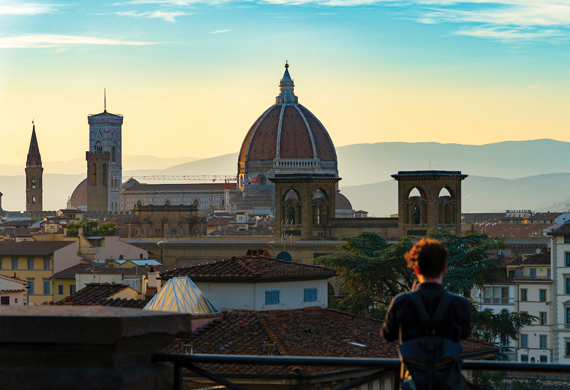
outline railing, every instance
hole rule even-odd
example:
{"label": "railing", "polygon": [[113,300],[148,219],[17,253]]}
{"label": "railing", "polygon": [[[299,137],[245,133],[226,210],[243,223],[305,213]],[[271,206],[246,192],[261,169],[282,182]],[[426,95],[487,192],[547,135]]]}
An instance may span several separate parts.
{"label": "railing", "polygon": [[514,298],[479,298],[479,304],[482,305],[514,305]]}
{"label": "railing", "polygon": [[[308,366],[324,366],[373,368],[380,369],[384,374],[386,370],[394,370],[394,378],[399,379],[400,359],[372,358],[348,358],[324,357],[267,356],[219,355],[193,354],[189,355],[157,353],[152,356],[153,362],[169,362],[174,364],[174,390],[182,390],[182,368],[185,368],[216,383],[223,385],[232,390],[243,390],[245,389],[217,375],[196,366],[195,364],[204,363],[222,364],[275,365]],[[562,372],[567,374],[570,370],[570,364],[520,363],[510,362],[465,360],[463,364],[463,370],[515,371],[538,372]],[[369,382],[379,377],[380,371],[344,384],[333,390],[348,390]],[[394,388],[399,390],[399,383],[397,379]]]}

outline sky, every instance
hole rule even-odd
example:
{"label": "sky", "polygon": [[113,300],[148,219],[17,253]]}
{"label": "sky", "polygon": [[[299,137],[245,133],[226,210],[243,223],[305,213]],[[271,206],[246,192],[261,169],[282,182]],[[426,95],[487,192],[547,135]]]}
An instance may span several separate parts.
{"label": "sky", "polygon": [[124,116],[122,154],[204,158],[238,151],[249,128],[261,113],[274,102],[287,59],[300,103],[313,112],[327,128],[336,146],[381,142],[431,142],[473,144],[546,138],[570,142],[570,77],[570,3],[566,0],[396,0],[392,1],[358,0],[160,0],[22,1],[0,0],[0,164],[24,164],[34,119],[43,161],[64,161],[84,157],[88,144],[87,115],[103,112],[103,90],[107,91],[107,111]]}

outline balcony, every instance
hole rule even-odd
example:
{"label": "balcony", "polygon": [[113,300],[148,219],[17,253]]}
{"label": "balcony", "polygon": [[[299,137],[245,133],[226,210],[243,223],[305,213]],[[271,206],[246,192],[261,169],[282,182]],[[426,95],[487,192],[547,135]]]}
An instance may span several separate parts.
{"label": "balcony", "polygon": [[491,298],[481,297],[483,298],[478,298],[478,304],[481,305],[513,305],[513,307],[515,302],[514,298]]}

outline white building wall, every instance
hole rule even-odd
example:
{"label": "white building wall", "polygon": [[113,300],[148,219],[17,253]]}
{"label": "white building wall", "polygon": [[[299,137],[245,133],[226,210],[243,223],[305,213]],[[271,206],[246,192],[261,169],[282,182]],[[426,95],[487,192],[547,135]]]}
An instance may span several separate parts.
{"label": "white building wall", "polygon": [[77,242],[72,242],[71,244],[59,249],[54,252],[54,274],[63,270],[67,269],[80,263],[81,259],[77,254],[78,252]]}
{"label": "white building wall", "polygon": [[142,258],[148,258],[148,252],[133,245],[122,242],[118,236],[105,236],[104,241],[101,247],[94,247],[95,251],[94,260],[105,260],[111,258],[116,260],[123,256],[123,259],[140,259],[142,254]]}
{"label": "white building wall", "polygon": [[[243,310],[282,310],[297,309],[316,306],[324,308],[328,307],[327,284],[327,280],[306,280],[302,281],[292,281],[257,283],[225,283],[195,282],[197,286],[204,294],[220,311]],[[275,304],[266,304],[266,291],[279,291],[279,303]],[[305,288],[310,289],[317,288],[317,301],[304,301]]]}
{"label": "white building wall", "polygon": [[[281,282],[259,283],[256,286],[256,310],[286,310],[317,306],[324,308],[328,307],[327,280],[313,280],[311,281],[299,281]],[[317,300],[306,302],[304,300],[304,288],[317,288]],[[279,304],[266,304],[266,291],[279,291]]]}
{"label": "white building wall", "polygon": [[553,293],[553,363],[559,363],[566,364],[570,363],[570,358],[566,343],[570,343],[570,319],[568,313],[570,309],[570,295],[567,290],[567,280],[570,279],[570,266],[566,266],[566,253],[570,253],[570,243],[564,243],[564,236],[551,236],[551,257],[552,261]]}
{"label": "white building wall", "polygon": [[222,283],[196,282],[195,284],[214,305],[221,311],[244,310],[255,310],[255,283]]}
{"label": "white building wall", "polygon": [[[553,319],[552,314],[552,293],[550,281],[540,282],[525,282],[524,279],[520,279],[517,284],[518,294],[518,312],[526,312],[531,315],[538,317],[538,320],[529,326],[526,326],[521,329],[518,343],[517,360],[522,361],[521,356],[525,355],[528,356],[528,362],[540,362],[540,356],[547,356],[548,363],[553,362],[553,342],[552,323]],[[521,342],[523,334],[528,337],[528,343],[527,348],[522,348]],[[527,289],[527,301],[521,301],[521,289]],[[540,301],[540,290],[546,290],[546,301]],[[540,343],[541,336],[546,336],[546,348],[541,348]],[[546,313],[546,322],[543,326],[540,322],[541,313]]]}

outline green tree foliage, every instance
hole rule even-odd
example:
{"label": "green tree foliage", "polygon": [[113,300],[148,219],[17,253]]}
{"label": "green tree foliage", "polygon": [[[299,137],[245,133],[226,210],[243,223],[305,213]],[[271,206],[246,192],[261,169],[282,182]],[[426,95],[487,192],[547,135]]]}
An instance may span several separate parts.
{"label": "green tree foliage", "polygon": [[[412,270],[408,268],[403,255],[412,248],[413,244],[411,237],[405,237],[396,242],[388,242],[376,233],[368,232],[359,232],[355,237],[340,237],[345,241],[339,248],[344,252],[320,257],[315,260],[316,263],[336,270],[342,283],[343,297],[331,297],[329,304],[333,308],[368,317],[383,319],[391,300],[400,293],[410,291],[416,278]],[[427,237],[440,240],[448,251],[448,270],[443,282],[447,290],[469,298],[472,287],[481,287],[485,284],[491,284],[497,281],[499,259],[491,258],[489,250],[493,247],[493,242],[486,234],[474,233],[461,237],[440,229],[430,229]],[[473,310],[473,337],[477,338],[499,347],[498,341],[507,337],[516,340],[521,327],[530,324],[534,318],[526,314],[495,314],[489,310],[479,311],[475,302],[471,299]],[[504,347],[497,357],[505,360]]]}
{"label": "green tree foliage", "polygon": [[97,230],[97,234],[108,235],[112,235],[116,233],[116,223],[114,222],[110,222],[106,223],[100,224]]}

